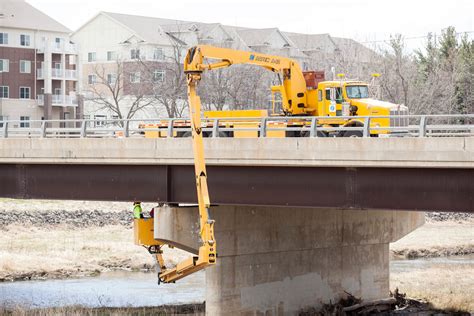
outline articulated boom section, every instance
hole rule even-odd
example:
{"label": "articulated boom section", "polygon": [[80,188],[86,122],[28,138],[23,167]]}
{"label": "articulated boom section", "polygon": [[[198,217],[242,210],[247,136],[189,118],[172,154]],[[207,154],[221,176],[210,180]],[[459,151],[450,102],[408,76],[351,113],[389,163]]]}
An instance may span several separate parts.
{"label": "articulated boom section", "polygon": [[208,190],[206,169],[205,165],[203,140],[201,124],[201,106],[200,99],[196,92],[196,87],[201,77],[200,73],[187,73],[188,87],[188,93],[192,131],[193,148],[195,167],[196,184],[200,219],[200,236],[203,244],[200,246],[198,256],[194,256],[178,264],[174,268],[162,270],[159,275],[160,281],[167,283],[175,281],[204,268],[212,264],[216,264],[216,244],[214,236],[214,222],[209,215],[210,202]]}
{"label": "articulated boom section", "polygon": [[[146,245],[150,253],[155,255],[160,268],[159,277],[160,282],[173,282],[208,266],[216,263],[216,242],[214,236],[214,221],[210,219],[209,212],[210,202],[208,190],[206,169],[204,157],[203,137],[201,123],[201,102],[196,90],[203,71],[229,67],[236,64],[248,64],[255,65],[280,74],[283,80],[282,85],[273,87],[272,90],[281,92],[285,113],[294,115],[305,114],[309,111],[306,101],[306,84],[302,73],[297,62],[288,58],[257,53],[201,45],[189,49],[184,64],[184,70],[187,76],[188,95],[190,112],[195,172],[200,220],[200,235],[202,244],[199,248],[198,257],[194,256],[178,264],[173,268],[167,268],[162,257],[161,247],[167,243],[151,238],[145,238],[150,243],[140,243],[140,238],[136,239],[138,244]],[[140,220],[136,220],[136,226],[140,225]]]}
{"label": "articulated boom section", "polygon": [[135,243],[146,247],[150,253],[155,256],[160,271],[158,275],[159,282],[171,283],[208,266],[216,263],[216,244],[214,236],[214,222],[209,215],[210,202],[208,190],[206,167],[205,166],[203,140],[201,122],[201,106],[200,99],[196,92],[196,87],[201,78],[200,72],[187,72],[188,88],[188,93],[192,131],[193,152],[194,156],[196,183],[200,221],[200,237],[203,244],[199,247],[198,256],[193,256],[171,268],[166,268],[162,254],[162,247],[168,243],[160,240],[155,240],[153,234],[153,219],[135,219]]}
{"label": "articulated boom section", "polygon": [[281,93],[283,110],[287,115],[307,115],[315,110],[308,107],[306,96],[306,82],[298,62],[290,58],[279,56],[268,55],[255,52],[243,51],[210,46],[206,45],[199,45],[189,49],[184,66],[186,73],[195,72],[200,73],[203,71],[229,67],[233,65],[243,64],[254,65],[279,74],[281,81],[281,85],[272,87],[272,91]]}

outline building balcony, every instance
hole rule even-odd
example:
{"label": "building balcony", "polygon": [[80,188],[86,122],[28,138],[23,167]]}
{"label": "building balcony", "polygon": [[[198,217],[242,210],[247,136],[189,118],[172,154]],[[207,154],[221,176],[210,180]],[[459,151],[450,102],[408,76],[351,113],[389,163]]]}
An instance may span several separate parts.
{"label": "building balcony", "polygon": [[[77,98],[75,96],[61,95],[52,95],[52,106],[68,107],[73,106],[71,107],[76,107],[78,104]],[[44,94],[43,96],[42,94],[37,96],[37,102],[39,106],[44,106]]]}
{"label": "building balcony", "polygon": [[[56,80],[78,80],[77,76],[77,72],[76,70],[64,69],[60,69],[54,68],[49,70],[50,72],[51,79]],[[41,69],[37,69],[37,79],[40,80],[44,80],[45,78],[45,73],[44,69],[40,68]]]}
{"label": "building balcony", "polygon": [[68,54],[72,54],[77,55],[78,53],[77,45],[67,42],[52,42],[44,41],[38,45],[38,52],[41,53],[45,53],[51,52],[49,53]]}

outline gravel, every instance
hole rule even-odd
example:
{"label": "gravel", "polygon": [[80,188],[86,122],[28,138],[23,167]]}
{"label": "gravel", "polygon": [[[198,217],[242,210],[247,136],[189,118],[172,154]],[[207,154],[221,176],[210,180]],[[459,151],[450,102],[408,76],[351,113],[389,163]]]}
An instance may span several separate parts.
{"label": "gravel", "polygon": [[459,222],[470,221],[474,221],[474,213],[470,213],[450,212],[426,212],[426,221],[429,222],[441,222],[450,221]]}
{"label": "gravel", "polygon": [[9,210],[11,211],[0,210],[0,227],[1,227],[13,224],[20,224],[23,226],[39,226],[62,225],[67,225],[73,227],[81,228],[93,226],[117,225],[128,226],[132,226],[133,214],[131,211],[107,212],[97,210],[87,211],[83,210],[69,211],[53,210],[55,211],[21,211]]}

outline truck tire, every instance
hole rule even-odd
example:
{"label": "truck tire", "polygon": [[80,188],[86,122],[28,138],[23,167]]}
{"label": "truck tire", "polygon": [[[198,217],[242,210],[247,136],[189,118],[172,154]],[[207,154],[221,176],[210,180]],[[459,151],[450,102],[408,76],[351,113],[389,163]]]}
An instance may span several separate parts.
{"label": "truck tire", "polygon": [[[317,131],[317,137],[328,137],[327,133],[321,131]],[[310,137],[310,132],[308,131],[304,131],[300,133],[300,137]]]}
{"label": "truck tire", "polygon": [[342,137],[363,137],[363,135],[362,131],[348,131],[344,132],[344,133]]}
{"label": "truck tire", "polygon": [[[180,137],[184,138],[188,137],[192,137],[192,132],[190,131],[186,131],[188,132],[184,132]],[[217,136],[220,138],[225,138],[230,136],[225,132],[218,132],[219,135]],[[206,138],[211,138],[212,136],[212,132],[203,132],[203,137]]]}

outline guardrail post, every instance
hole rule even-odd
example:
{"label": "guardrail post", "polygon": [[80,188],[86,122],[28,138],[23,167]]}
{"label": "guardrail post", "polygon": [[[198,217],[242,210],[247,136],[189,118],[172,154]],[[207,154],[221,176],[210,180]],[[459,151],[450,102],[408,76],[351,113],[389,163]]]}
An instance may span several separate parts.
{"label": "guardrail post", "polygon": [[214,119],[213,123],[212,136],[213,138],[220,137],[218,136],[219,132],[219,124],[218,126],[219,122],[218,119]]}
{"label": "guardrail post", "polygon": [[370,137],[370,117],[365,117],[364,121],[363,132],[363,137]]}
{"label": "guardrail post", "polygon": [[46,122],[44,121],[41,122],[41,127],[40,131],[41,135],[40,136],[41,138],[45,138],[46,136]]}
{"label": "guardrail post", "polygon": [[3,129],[2,127],[3,132],[2,135],[3,133],[3,138],[8,138],[8,121],[5,121],[3,124]]}
{"label": "guardrail post", "polygon": [[420,120],[419,130],[419,134],[418,137],[425,137],[426,135],[427,118],[426,116],[422,116]]}
{"label": "guardrail post", "polygon": [[129,121],[127,120],[125,121],[124,130],[124,136],[125,138],[129,137]]}
{"label": "guardrail post", "polygon": [[318,137],[317,132],[317,121],[316,117],[313,117],[311,120],[310,133],[310,137]]}
{"label": "guardrail post", "polygon": [[167,136],[168,138],[172,138],[174,135],[173,136],[174,125],[174,121],[175,120],[171,119],[168,121]]}
{"label": "guardrail post", "polygon": [[260,137],[266,137],[266,132],[267,128],[266,127],[266,123],[267,119],[266,118],[262,118],[261,120],[260,131],[259,129],[260,133]]}
{"label": "guardrail post", "polygon": [[88,135],[85,133],[87,133],[86,129],[87,123],[84,119],[83,121],[82,119],[81,124],[80,137],[83,138],[84,138]]}

